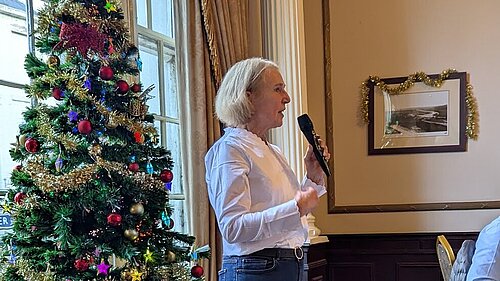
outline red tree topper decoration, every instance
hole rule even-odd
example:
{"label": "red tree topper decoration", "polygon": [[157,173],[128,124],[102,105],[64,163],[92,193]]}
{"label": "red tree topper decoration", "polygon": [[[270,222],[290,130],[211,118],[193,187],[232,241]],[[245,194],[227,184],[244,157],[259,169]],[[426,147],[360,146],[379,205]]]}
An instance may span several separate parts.
{"label": "red tree topper decoration", "polygon": [[105,48],[105,44],[108,40],[106,35],[89,26],[86,26],[80,23],[62,23],[60,32],[59,37],[61,41],[54,47],[54,49],[71,48],[75,48],[82,55],[86,56],[89,51],[93,51],[99,54],[103,55]]}

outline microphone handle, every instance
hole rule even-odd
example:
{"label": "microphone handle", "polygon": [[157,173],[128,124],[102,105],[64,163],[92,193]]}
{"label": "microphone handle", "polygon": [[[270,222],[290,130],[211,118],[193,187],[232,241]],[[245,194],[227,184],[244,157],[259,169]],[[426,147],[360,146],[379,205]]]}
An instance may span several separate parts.
{"label": "microphone handle", "polygon": [[313,152],[323,171],[328,177],[331,176],[331,173],[326,160],[323,156],[323,152],[319,143],[317,135],[313,132],[310,133],[312,134],[305,134],[306,138],[313,148]]}

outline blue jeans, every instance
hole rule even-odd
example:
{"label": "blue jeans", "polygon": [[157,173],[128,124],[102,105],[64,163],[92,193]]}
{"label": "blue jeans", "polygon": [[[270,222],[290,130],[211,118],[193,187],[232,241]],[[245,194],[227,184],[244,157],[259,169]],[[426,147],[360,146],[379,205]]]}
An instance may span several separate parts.
{"label": "blue jeans", "polygon": [[302,276],[304,271],[303,260],[299,260],[296,258],[278,258],[254,256],[248,255],[250,256],[223,256],[222,267],[218,274],[218,281],[302,281]]}

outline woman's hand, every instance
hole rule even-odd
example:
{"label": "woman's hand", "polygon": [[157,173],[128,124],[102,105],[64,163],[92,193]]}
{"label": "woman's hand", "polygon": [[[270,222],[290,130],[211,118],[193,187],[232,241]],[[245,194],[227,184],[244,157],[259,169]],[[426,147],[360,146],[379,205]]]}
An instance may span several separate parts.
{"label": "woman's hand", "polygon": [[[306,171],[306,177],[317,184],[324,185],[324,174],[322,169],[314,154],[312,145],[309,144],[307,152],[304,158],[305,165]],[[328,161],[331,156],[325,143],[322,139],[318,139],[318,140],[323,151],[323,157]]]}
{"label": "woman's hand", "polygon": [[295,197],[299,211],[301,217],[308,214],[308,213],[312,212],[313,209],[315,209],[319,202],[318,194],[314,188],[309,186],[305,191],[297,191]]}

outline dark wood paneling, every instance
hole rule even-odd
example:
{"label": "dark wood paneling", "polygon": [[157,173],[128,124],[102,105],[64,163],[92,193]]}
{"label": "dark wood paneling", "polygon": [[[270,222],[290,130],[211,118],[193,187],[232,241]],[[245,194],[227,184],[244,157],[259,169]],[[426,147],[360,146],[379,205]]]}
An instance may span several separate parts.
{"label": "dark wood paneling", "polygon": [[477,233],[428,233],[426,234],[388,234],[366,235],[328,235],[330,242],[311,246],[308,253],[309,280],[362,281],[443,281],[435,249],[437,235],[444,234],[450,243],[456,254],[465,239],[477,240]]}

